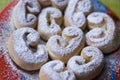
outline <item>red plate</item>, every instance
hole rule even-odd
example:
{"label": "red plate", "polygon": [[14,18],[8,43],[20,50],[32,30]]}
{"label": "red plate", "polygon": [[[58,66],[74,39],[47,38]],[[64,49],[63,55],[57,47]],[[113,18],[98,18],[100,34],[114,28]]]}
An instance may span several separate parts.
{"label": "red plate", "polygon": [[[14,1],[10,3],[0,14],[0,80],[39,80],[38,73],[40,71],[36,72],[26,72],[17,67],[16,66],[11,60],[8,53],[7,48],[7,41],[10,35],[14,30],[14,26],[12,24],[11,16],[13,8],[16,4],[17,4],[18,0],[12,0]],[[108,55],[105,55],[105,60],[106,64],[102,72],[101,73],[95,80],[120,80],[120,49],[117,50]],[[116,23],[117,21],[117,26],[119,26],[120,28],[120,21],[117,20]]]}

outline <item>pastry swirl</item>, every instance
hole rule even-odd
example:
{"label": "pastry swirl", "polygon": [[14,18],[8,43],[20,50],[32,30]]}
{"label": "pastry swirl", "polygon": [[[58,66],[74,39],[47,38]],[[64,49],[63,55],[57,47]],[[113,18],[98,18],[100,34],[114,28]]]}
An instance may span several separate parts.
{"label": "pastry swirl", "polygon": [[28,27],[32,28],[35,28],[37,24],[37,20],[38,20],[36,15],[40,12],[40,6],[37,0],[20,0],[16,6],[15,7],[13,11],[13,15],[12,18],[13,16],[13,21],[16,28],[21,28],[30,26]]}
{"label": "pastry swirl", "polygon": [[40,69],[41,66],[46,62],[47,62],[48,58],[48,53],[45,45],[40,44],[40,36],[38,32],[31,28],[29,28],[25,27],[27,28],[22,28],[15,31],[10,37],[8,44],[8,48],[10,56],[15,63],[20,67],[25,70],[31,71],[32,70],[36,70]]}
{"label": "pastry swirl", "polygon": [[69,70],[65,70],[65,67],[63,62],[59,60],[54,60],[52,61],[51,61],[45,64],[41,67],[39,75],[40,79],[41,80],[76,80],[75,76],[73,72]]}
{"label": "pastry swirl", "polygon": [[81,52],[81,56],[74,56],[68,61],[67,65],[67,69],[73,71],[77,79],[78,80],[91,80],[97,76],[101,71],[103,69],[104,63],[104,59],[103,61],[104,57],[102,53],[98,48],[90,46],[87,47],[85,47]]}
{"label": "pastry swirl", "polygon": [[49,52],[50,57],[53,59],[58,59],[64,62],[66,62],[70,59],[69,58],[75,55],[79,54],[80,50],[84,47],[84,35],[82,31],[83,30],[78,29],[80,28],[74,27],[68,27],[64,29],[62,33],[62,36],[57,35],[53,36],[48,40],[47,44],[47,48]]}
{"label": "pastry swirl", "polygon": [[66,27],[69,26],[73,26],[73,25],[82,29],[85,29],[86,25],[86,19],[85,15],[87,15],[91,12],[92,8],[92,5],[90,0],[70,0],[65,12],[64,20],[64,24]]}
{"label": "pastry swirl", "polygon": [[87,17],[88,23],[89,28],[91,29],[86,35],[86,40],[87,44],[93,46],[97,47],[103,51],[105,53],[109,53],[115,50],[119,47],[119,42],[118,44],[120,37],[118,34],[118,32],[114,22],[111,17],[104,13],[98,12],[94,12],[92,13]]}
{"label": "pastry swirl", "polygon": [[38,30],[41,35],[41,36],[44,40],[48,40],[51,36],[56,35],[60,35],[61,34],[61,30],[60,26],[62,23],[62,15],[61,11],[57,9],[52,7],[48,7],[48,8],[43,9],[39,16],[38,29]]}

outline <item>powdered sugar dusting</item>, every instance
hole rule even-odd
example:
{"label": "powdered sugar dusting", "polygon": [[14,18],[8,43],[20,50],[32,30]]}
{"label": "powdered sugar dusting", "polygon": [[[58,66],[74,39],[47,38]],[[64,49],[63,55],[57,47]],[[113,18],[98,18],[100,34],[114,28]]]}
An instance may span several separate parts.
{"label": "powdered sugar dusting", "polygon": [[98,24],[102,22],[104,21],[102,20],[104,20],[102,16],[96,15],[89,15],[87,18],[88,22]]}
{"label": "powdered sugar dusting", "polygon": [[[65,71],[64,72],[65,65],[64,67],[64,63],[59,60],[53,60],[55,61],[51,61],[47,63],[41,67],[41,71],[42,71],[46,74],[46,76],[50,77],[52,80],[75,80],[75,78],[74,74],[70,71],[69,70]],[[42,73],[42,72],[39,74],[41,75]]]}
{"label": "powdered sugar dusting", "polygon": [[[107,15],[107,14],[99,12],[95,12],[91,14],[87,17],[90,17],[91,15],[91,17],[96,15],[103,18],[104,20],[103,19],[104,23],[103,26],[98,28],[95,27],[95,28],[89,31],[86,35],[86,41],[88,45],[96,46],[97,47],[101,49],[104,53],[108,53],[116,49],[119,45],[118,42],[116,45],[116,43],[119,39],[119,37],[117,33],[117,30],[115,29],[117,29],[114,22],[113,22],[112,18]],[[96,23],[96,21],[93,22]]]}
{"label": "powdered sugar dusting", "polygon": [[7,40],[9,39],[9,37],[13,30],[10,28],[9,29],[10,25],[5,22],[4,23],[0,23],[0,46],[4,47],[5,46],[6,48],[7,44]]}
{"label": "powdered sugar dusting", "polygon": [[[6,59],[7,60],[1,59],[0,58],[0,62],[1,60],[0,65],[1,63],[0,67],[1,71],[0,75],[0,79],[2,79],[6,80],[6,79],[11,80],[15,80],[12,78],[18,76],[13,73],[14,72],[18,74],[18,75],[20,74],[21,76],[17,78],[20,78],[20,80],[40,80],[38,75],[39,73],[39,71],[35,72],[27,72],[22,70],[15,65],[11,60],[8,54],[7,47],[8,39],[11,34],[15,29],[14,28],[14,24],[11,22],[13,21],[12,19],[10,23],[10,21],[11,17],[12,7],[13,9],[15,5],[19,0],[14,0],[2,13],[1,11],[0,20],[0,51],[3,51],[3,53],[0,52],[0,57],[5,55]],[[100,79],[115,79],[119,78],[119,60],[118,55],[119,57],[119,52],[118,50],[116,55],[116,52],[113,52],[114,54],[107,55],[106,58],[106,63],[105,68],[99,78]],[[93,30],[96,32],[92,33],[92,34],[91,38],[96,39],[98,40],[95,40],[96,42],[100,40],[97,39],[99,36],[96,35],[100,35],[100,38],[106,35],[107,32],[104,32],[105,27],[104,29],[100,28]],[[75,11],[77,11],[74,16],[73,18],[74,20],[72,22],[74,21],[74,23],[80,20],[79,23],[84,20],[77,18],[77,17],[79,14],[79,6],[82,5],[81,9],[83,8],[84,4],[85,3],[77,4],[77,7]],[[65,80],[69,80],[68,77],[69,79],[68,75],[72,75],[74,73],[69,73],[72,71],[65,71],[60,73],[61,76],[65,76],[64,77]],[[92,24],[101,24],[102,19],[99,19],[103,17],[99,16],[101,17],[97,16],[99,17],[94,17],[97,19],[89,18],[93,20],[90,21],[94,23]],[[33,14],[38,15],[36,14],[40,12],[34,12],[35,8],[32,8],[31,2],[30,5],[29,5],[25,8],[27,9],[31,12],[29,14]],[[32,46],[36,46],[35,38],[31,39],[33,38],[27,37],[30,38],[28,42],[27,40],[27,44],[30,44]],[[62,47],[64,47],[69,44],[68,40],[62,39],[64,40],[60,41]],[[78,57],[79,64],[83,64],[85,63],[85,59],[82,57],[80,58]],[[9,67],[9,63],[13,71],[9,72],[9,69],[6,67],[7,65],[3,64],[2,61],[7,63],[8,65]],[[37,1],[42,1],[46,4],[47,2],[50,3],[49,5],[51,6],[51,0],[39,0]],[[50,21],[53,23],[51,27],[56,24],[55,21],[55,20]],[[20,0],[21,1],[31,1],[36,2],[36,0]],[[68,0],[55,0],[56,2],[58,1],[63,2]],[[61,66],[57,65],[60,66],[58,67],[53,68],[58,71],[59,71],[58,68]],[[75,31],[71,31],[71,35],[70,33],[69,36],[72,36],[72,33]],[[63,3],[57,3],[61,5],[62,8]],[[33,18],[32,17],[31,15],[30,16],[29,20]],[[120,42],[119,41],[116,40],[116,43]],[[102,27],[106,26],[107,25],[102,25]],[[72,0],[74,4],[74,2],[76,0]],[[114,23],[112,23],[108,25],[112,25]],[[92,55],[86,54],[89,55],[88,58]],[[40,39],[40,43],[43,44],[41,41]],[[118,66],[118,71],[116,70],[117,68]],[[20,13],[23,11],[19,11]],[[35,43],[35,45],[33,44],[31,43]],[[94,4],[97,5],[99,5],[98,4]],[[71,9],[73,7],[69,8]],[[67,31],[66,34],[68,34]],[[81,1],[83,0],[78,0]],[[42,55],[44,54],[39,54]],[[94,2],[96,3],[96,1]],[[70,5],[72,6],[74,5]],[[38,9],[37,7],[36,9]],[[99,26],[101,27],[101,25]],[[29,27],[28,25],[27,27]],[[109,33],[111,33],[110,31]],[[114,44],[113,42],[112,44]],[[107,51],[109,51],[108,49]],[[41,53],[43,53],[42,51]],[[38,54],[37,56],[39,56]],[[106,68],[107,66],[107,70]],[[101,5],[100,6],[101,8]],[[103,21],[104,23],[104,20]],[[94,22],[95,21],[97,22]],[[83,63],[80,63],[81,62]],[[5,76],[5,79],[4,78]]]}
{"label": "powdered sugar dusting", "polygon": [[[99,66],[102,70],[103,66],[100,65],[103,65],[103,61],[104,57],[101,51],[98,49],[94,47],[88,46],[90,47],[86,47],[82,50],[81,55],[82,56],[75,56],[73,57],[69,60],[67,65],[68,69],[72,70],[77,76],[78,77],[80,78],[78,79],[87,79],[85,80],[91,79],[90,76],[90,74],[96,73],[93,71],[99,71],[97,70]],[[87,60],[85,56],[86,55],[86,56],[91,58],[90,59],[87,63],[86,60]],[[92,78],[96,76],[97,74],[93,76],[91,76]]]}
{"label": "powdered sugar dusting", "polygon": [[40,11],[40,6],[37,0],[20,0],[16,6],[15,7],[13,11],[13,15],[14,23],[15,27],[19,28],[24,27],[28,27],[35,28],[37,23],[37,19],[36,14],[38,14]]}
{"label": "powdered sugar dusting", "polygon": [[63,80],[76,80],[74,73],[71,71],[68,70],[61,73],[62,77],[63,75]]}
{"label": "powdered sugar dusting", "polygon": [[[25,79],[29,80],[40,80],[38,74],[38,72],[34,72],[34,74],[30,73],[31,72],[26,72],[22,70],[15,66],[15,65],[11,59],[10,58],[8,54],[8,50],[3,48],[1,48],[0,47],[0,51],[2,49],[3,53],[3,55],[5,55],[6,62],[7,62],[12,69],[12,70],[21,75],[25,75],[23,76],[26,78],[21,80],[27,80]],[[23,77],[22,76],[22,78],[23,78]],[[19,79],[18,78],[18,80],[19,80]]]}
{"label": "powdered sugar dusting", "polygon": [[[61,34],[61,30],[60,26],[62,22],[62,14],[60,10],[52,7],[46,7],[48,8],[43,9],[39,16],[38,30],[40,33],[42,38],[44,39],[44,37],[48,39],[52,36],[55,35],[60,35]],[[59,20],[59,24],[58,22]]]}
{"label": "powdered sugar dusting", "polygon": [[92,4],[90,0],[79,0],[81,1],[77,0],[80,1],[76,4],[78,4],[77,9],[77,10],[82,12],[85,13],[89,13],[92,7]]}
{"label": "powdered sugar dusting", "polygon": [[[25,61],[29,63],[38,63],[47,61],[48,57],[48,54],[45,46],[43,45],[41,45],[37,42],[39,42],[40,36],[38,32],[31,28],[23,28],[16,30],[13,35],[14,45],[13,43],[14,49],[15,51],[18,56]],[[35,44],[33,45],[38,44],[40,45],[37,45],[37,51],[35,53],[31,50],[29,48],[30,45],[34,46],[31,44]]]}
{"label": "powdered sugar dusting", "polygon": [[[62,56],[70,54],[74,52],[80,45],[84,44],[84,34],[83,33],[79,28],[75,27],[68,27],[64,29],[62,33],[64,36],[61,37],[61,36],[56,35],[52,37],[48,40],[47,44],[52,52],[56,53],[57,54]],[[64,45],[66,46],[60,46],[64,43],[66,42],[69,43]],[[68,39],[66,38],[70,38],[70,40]]]}
{"label": "powdered sugar dusting", "polygon": [[[86,21],[85,15],[83,11],[83,10],[78,9],[81,8],[82,8],[82,5],[77,5],[80,3],[82,3],[82,1],[84,2],[86,0],[81,0],[83,1],[75,0],[70,0],[65,12],[64,21],[65,19],[65,26],[71,26],[71,25],[84,29],[83,27],[85,27]],[[85,2],[86,4],[90,2],[90,0],[89,0]],[[88,11],[90,12],[92,10],[89,9]],[[83,6],[84,7],[89,7],[87,6]],[[84,9],[85,8],[83,8],[83,9]]]}
{"label": "powdered sugar dusting", "polygon": [[80,12],[81,13],[74,13],[71,21],[72,22],[71,25],[74,24],[74,26],[78,27],[82,28],[80,27],[84,27],[82,26],[86,24],[86,19],[84,14]]}

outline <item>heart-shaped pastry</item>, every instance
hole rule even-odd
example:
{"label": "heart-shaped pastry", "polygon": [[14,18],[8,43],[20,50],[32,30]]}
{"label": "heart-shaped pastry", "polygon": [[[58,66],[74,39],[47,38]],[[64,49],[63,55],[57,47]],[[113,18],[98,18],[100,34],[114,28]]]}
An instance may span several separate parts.
{"label": "heart-shaped pastry", "polygon": [[39,75],[40,79],[41,80],[76,80],[75,76],[73,72],[69,70],[65,70],[65,67],[63,62],[59,60],[54,60],[52,61],[51,61],[45,64],[41,67]]}
{"label": "heart-shaped pastry", "polygon": [[119,43],[120,38],[119,33],[117,27],[116,27],[114,22],[111,17],[104,13],[100,12],[94,12],[90,14],[87,18],[88,22],[88,26],[91,30],[86,34],[86,40],[87,44],[93,46],[97,47],[103,51],[105,53],[109,53],[115,50],[120,46],[120,41]]}
{"label": "heart-shaped pastry", "polygon": [[74,56],[69,60],[67,64],[67,68],[68,70],[72,70],[74,73],[77,79],[78,80],[91,80],[97,76],[101,71],[103,69],[104,63],[104,57],[102,53],[98,48],[90,46],[86,47],[81,51],[81,56]]}
{"label": "heart-shaped pastry", "polygon": [[84,35],[81,29],[80,29],[76,27],[67,27],[63,30],[62,35],[62,36],[57,35],[53,36],[48,40],[47,44],[47,48],[49,52],[50,57],[53,59],[58,59],[64,62],[67,62],[69,59],[70,58],[75,55],[79,54],[79,53],[84,46],[85,42]]}

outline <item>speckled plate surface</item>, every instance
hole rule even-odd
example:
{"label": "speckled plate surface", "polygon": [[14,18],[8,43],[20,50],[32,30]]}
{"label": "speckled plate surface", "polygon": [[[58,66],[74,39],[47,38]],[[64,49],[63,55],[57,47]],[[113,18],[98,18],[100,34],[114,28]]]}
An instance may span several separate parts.
{"label": "speckled plate surface", "polygon": [[[9,56],[9,54],[7,48],[7,42],[9,37],[11,33],[15,30],[13,25],[12,22],[11,17],[12,11],[15,5],[17,4],[18,0],[12,0],[14,1],[10,3],[0,14],[0,80],[39,80],[38,73],[40,71],[32,72],[27,72],[22,70],[15,65],[11,60]],[[113,52],[108,55],[105,55],[105,66],[100,75],[95,78],[94,80],[120,80],[120,49],[117,50]],[[94,4],[95,11],[101,11],[107,13],[109,13],[114,19],[116,23],[117,27],[120,27],[120,20],[118,20],[116,16],[112,13],[111,15],[111,11],[97,0],[93,0],[93,4]]]}

